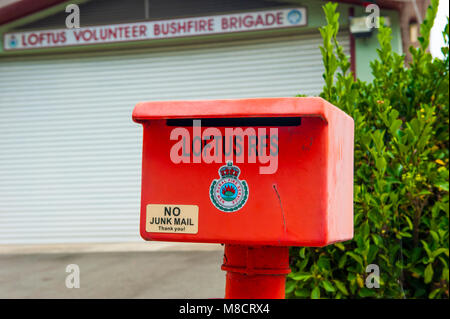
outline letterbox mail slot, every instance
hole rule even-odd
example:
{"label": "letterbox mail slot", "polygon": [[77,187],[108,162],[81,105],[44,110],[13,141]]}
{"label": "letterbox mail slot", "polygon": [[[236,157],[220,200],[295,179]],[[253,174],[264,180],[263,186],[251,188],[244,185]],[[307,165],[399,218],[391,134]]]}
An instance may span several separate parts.
{"label": "letterbox mail slot", "polygon": [[347,240],[353,237],[353,154],[354,126],[352,118],[323,99],[315,98],[271,98],[226,100],[143,102],[138,104],[133,111],[133,120],[143,125],[142,186],[140,232],[145,240],[288,246],[322,246],[339,241]]}

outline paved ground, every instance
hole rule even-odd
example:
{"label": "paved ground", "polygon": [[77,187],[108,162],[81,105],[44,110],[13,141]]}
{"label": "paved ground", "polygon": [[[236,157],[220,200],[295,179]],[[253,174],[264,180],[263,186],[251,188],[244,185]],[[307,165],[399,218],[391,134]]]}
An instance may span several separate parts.
{"label": "paved ground", "polygon": [[[172,246],[142,251],[130,249],[116,249],[112,251],[111,246],[103,245],[94,249],[65,249],[71,252],[61,252],[62,248],[58,250],[40,249],[7,249],[0,247],[0,298],[222,298],[224,294],[225,273],[219,269],[222,262],[223,253],[219,245],[212,247],[196,246]],[[70,264],[77,264],[80,269],[80,288],[68,289],[65,285],[66,275],[66,266]]]}

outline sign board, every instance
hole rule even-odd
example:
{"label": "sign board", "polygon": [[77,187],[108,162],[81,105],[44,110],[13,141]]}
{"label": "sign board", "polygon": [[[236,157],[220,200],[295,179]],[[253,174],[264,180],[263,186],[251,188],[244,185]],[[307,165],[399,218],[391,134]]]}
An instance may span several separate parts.
{"label": "sign board", "polygon": [[305,26],[307,23],[306,8],[285,8],[275,10],[239,13],[222,15],[153,21],[133,23],[85,27],[69,29],[38,30],[34,31],[5,33],[3,41],[3,50],[20,50],[87,45],[109,43],[150,40],[208,35],[284,28]]}

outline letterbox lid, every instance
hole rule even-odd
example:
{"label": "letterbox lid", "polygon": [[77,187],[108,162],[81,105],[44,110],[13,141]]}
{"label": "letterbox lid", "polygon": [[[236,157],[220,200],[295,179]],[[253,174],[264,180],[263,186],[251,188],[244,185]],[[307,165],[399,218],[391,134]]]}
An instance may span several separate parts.
{"label": "letterbox lid", "polygon": [[327,101],[319,97],[284,97],[280,98],[265,98],[231,99],[213,100],[157,101],[141,102],[136,105],[131,116],[135,122],[142,122],[146,120],[159,119],[192,118],[243,117],[319,117],[328,122],[332,113],[337,113],[339,116],[350,117],[345,113]]}

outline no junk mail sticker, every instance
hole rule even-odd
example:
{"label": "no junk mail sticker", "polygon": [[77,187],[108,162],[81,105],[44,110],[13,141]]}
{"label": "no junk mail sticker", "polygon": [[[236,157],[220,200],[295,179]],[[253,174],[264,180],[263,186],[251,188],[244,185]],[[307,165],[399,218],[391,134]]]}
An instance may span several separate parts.
{"label": "no junk mail sticker", "polygon": [[179,233],[196,234],[198,231],[198,216],[199,208],[195,205],[177,205],[155,204],[148,204],[146,210],[146,231],[156,233]]}

